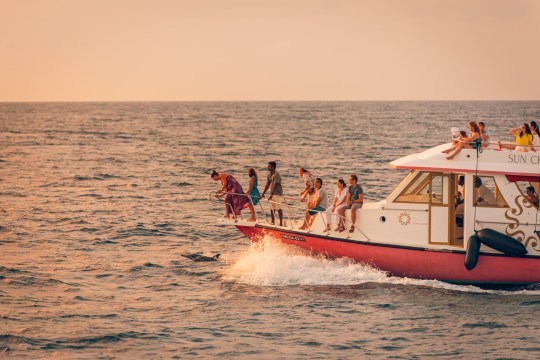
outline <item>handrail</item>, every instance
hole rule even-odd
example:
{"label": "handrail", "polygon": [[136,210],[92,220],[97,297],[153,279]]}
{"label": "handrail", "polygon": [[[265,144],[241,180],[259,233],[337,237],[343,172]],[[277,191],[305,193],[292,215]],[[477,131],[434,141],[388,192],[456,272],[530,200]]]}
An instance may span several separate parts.
{"label": "handrail", "polygon": [[[504,222],[490,221],[476,220],[475,222],[478,224],[499,224],[506,225],[517,224],[514,222]],[[531,226],[540,225],[540,223],[530,223],[526,222],[528,223],[519,223],[520,226]]]}
{"label": "handrail", "polygon": [[413,211],[422,212],[428,212],[428,209],[415,209],[397,208],[387,208],[383,206],[381,209],[384,210],[391,210],[404,211],[408,211],[415,212]]}
{"label": "handrail", "polygon": [[[306,211],[311,211],[321,215],[325,230],[325,233],[328,224],[323,213],[326,214],[326,210],[322,211],[291,205],[287,202],[287,198],[283,197],[286,203],[280,203],[287,208],[286,215],[290,229],[294,230],[293,221],[298,219],[290,217],[294,210],[298,211],[301,218],[303,221]],[[239,196],[247,196],[253,206],[253,198],[259,198],[241,193],[223,192],[222,191],[221,196],[229,194]],[[343,221],[344,227],[349,222],[352,226],[352,222],[344,216],[336,213],[332,213],[331,216],[338,216],[341,221]],[[217,194],[221,191],[214,190],[209,192],[208,198],[212,201],[219,198]],[[260,199],[259,204],[261,210],[265,216],[265,221],[268,222],[267,213],[262,205],[262,199]],[[236,223],[238,221],[236,215],[229,204],[225,204],[230,208]],[[355,228],[369,241],[370,241],[366,234],[356,227]],[[271,204],[278,204],[276,201],[265,199]],[[311,225],[306,231],[307,233],[311,233]],[[259,223],[257,212],[255,212],[256,220]],[[346,238],[350,239],[350,234],[346,233]],[[240,215],[243,220],[243,217],[241,213]]]}

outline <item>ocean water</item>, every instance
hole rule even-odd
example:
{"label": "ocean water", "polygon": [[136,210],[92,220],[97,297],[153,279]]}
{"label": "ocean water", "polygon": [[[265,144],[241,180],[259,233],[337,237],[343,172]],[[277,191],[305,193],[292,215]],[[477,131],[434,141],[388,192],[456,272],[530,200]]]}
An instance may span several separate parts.
{"label": "ocean water", "polygon": [[[332,189],[336,179],[358,173],[367,201],[381,200],[406,174],[389,168],[390,160],[448,141],[452,125],[465,129],[468,119],[485,121],[493,139],[512,140],[507,129],[540,117],[540,102],[196,102],[184,103],[0,103],[0,358],[276,358],[504,358],[527,359],[540,357],[540,323],[535,317],[540,311],[540,286],[495,290],[396,277],[346,259],[328,260],[266,239],[262,245],[253,245],[235,229],[222,223],[223,205],[208,201],[208,193],[218,187],[208,176],[213,169],[233,174],[245,187],[248,167],[255,167],[264,178],[267,161],[275,160],[282,175],[285,194],[295,198],[303,187],[296,169],[305,165]],[[189,254],[220,255],[219,261],[195,262],[183,256]]]}

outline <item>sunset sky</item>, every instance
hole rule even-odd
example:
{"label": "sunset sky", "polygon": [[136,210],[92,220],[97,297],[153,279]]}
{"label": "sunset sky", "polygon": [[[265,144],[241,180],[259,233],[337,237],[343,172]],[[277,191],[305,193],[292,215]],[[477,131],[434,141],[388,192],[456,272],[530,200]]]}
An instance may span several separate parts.
{"label": "sunset sky", "polygon": [[0,101],[142,101],[227,100],[540,100],[540,0],[383,0],[363,1],[274,0],[270,1],[239,0],[0,0]]}

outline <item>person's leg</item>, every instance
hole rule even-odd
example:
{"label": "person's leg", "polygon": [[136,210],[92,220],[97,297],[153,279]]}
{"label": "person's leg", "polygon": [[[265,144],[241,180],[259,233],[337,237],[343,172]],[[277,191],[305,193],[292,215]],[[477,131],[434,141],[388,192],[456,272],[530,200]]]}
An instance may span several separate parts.
{"label": "person's leg", "polygon": [[256,221],[255,212],[254,206],[250,203],[249,202],[249,206],[248,204],[251,213],[251,217],[249,221]]}
{"label": "person's leg", "polygon": [[325,211],[326,227],[326,231],[330,231],[331,229],[331,224],[334,223],[334,215],[332,212],[332,208],[330,207]]}
{"label": "person's leg", "polygon": [[275,211],[272,207],[270,211],[271,215],[271,224],[274,225],[275,223],[275,217],[274,213]]}
{"label": "person's leg", "polygon": [[463,148],[463,144],[465,143],[459,142],[454,151],[451,155],[445,158],[449,160],[450,160],[454,158],[461,150]]}
{"label": "person's leg", "polygon": [[345,221],[344,223],[345,215],[346,205],[340,205],[336,210],[336,211],[339,215],[338,228],[335,230],[339,231],[343,231],[345,226]]}
{"label": "person's leg", "polygon": [[280,226],[283,226],[283,211],[284,210],[280,209],[279,208],[278,213],[280,221]]}
{"label": "person's leg", "polygon": [[444,150],[440,152],[445,153],[447,154],[454,150],[458,145],[459,144],[461,144],[461,142],[458,142],[458,143],[445,150]]}
{"label": "person's leg", "polygon": [[309,211],[306,211],[304,215],[304,220],[302,226],[301,225],[300,229],[303,230],[307,229],[308,220],[310,215],[309,216]]}
{"label": "person's leg", "polygon": [[351,233],[355,231],[356,215],[357,209],[361,208],[363,204],[361,203],[354,203],[351,208],[351,220],[352,224],[350,229],[349,232],[351,232]]}

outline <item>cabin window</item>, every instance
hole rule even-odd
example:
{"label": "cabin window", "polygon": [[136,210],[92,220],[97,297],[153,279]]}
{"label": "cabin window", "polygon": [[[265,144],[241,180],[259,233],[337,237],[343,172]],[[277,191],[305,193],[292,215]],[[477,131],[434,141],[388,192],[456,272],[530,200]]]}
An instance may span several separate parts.
{"label": "cabin window", "polygon": [[540,190],[540,183],[538,182],[520,181],[516,181],[516,184],[527,202],[537,208],[539,207],[539,198],[538,198]]}
{"label": "cabin window", "polygon": [[431,182],[431,204],[448,205],[448,198],[449,180],[448,176],[438,175],[432,175]]}
{"label": "cabin window", "polygon": [[481,207],[508,207],[507,203],[502,195],[499,190],[493,177],[491,176],[475,176],[473,180],[474,182],[474,205]]}
{"label": "cabin window", "polygon": [[424,203],[429,203],[430,199],[429,195],[430,187],[430,173],[426,172],[420,172],[416,177],[401,193],[396,199],[395,202],[401,202]]}

